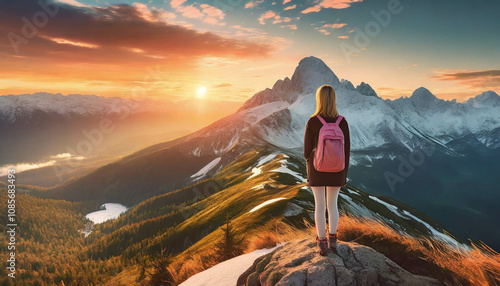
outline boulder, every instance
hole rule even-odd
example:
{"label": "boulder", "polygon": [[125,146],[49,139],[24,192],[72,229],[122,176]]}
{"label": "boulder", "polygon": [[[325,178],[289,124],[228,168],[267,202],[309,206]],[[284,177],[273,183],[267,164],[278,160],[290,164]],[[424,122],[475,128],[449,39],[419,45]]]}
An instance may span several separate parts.
{"label": "boulder", "polygon": [[328,286],[389,285],[444,285],[437,280],[431,277],[413,274],[404,269],[384,255],[369,247],[352,242],[338,241],[336,251],[330,250],[326,256],[319,255],[318,248],[314,236],[289,242],[273,251],[256,259],[252,266],[239,277],[237,285],[266,286],[300,286],[304,285],[313,286]]}

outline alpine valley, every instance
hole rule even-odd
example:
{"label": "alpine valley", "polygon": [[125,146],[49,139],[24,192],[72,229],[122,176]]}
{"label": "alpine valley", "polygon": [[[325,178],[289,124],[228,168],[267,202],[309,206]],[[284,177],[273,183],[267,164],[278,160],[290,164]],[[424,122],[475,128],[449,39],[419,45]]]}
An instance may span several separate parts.
{"label": "alpine valley", "polygon": [[[130,206],[154,195],[177,189],[214,174],[243,154],[262,147],[280,150],[301,161],[305,123],[315,109],[315,91],[321,84],[331,84],[337,92],[339,112],[345,116],[349,124],[351,136],[351,157],[349,182],[370,193],[390,196],[425,212],[448,227],[452,231],[461,236],[483,241],[500,250],[500,213],[497,206],[500,201],[500,182],[497,173],[500,167],[500,96],[492,91],[487,91],[463,103],[438,99],[426,88],[419,88],[409,97],[392,101],[379,98],[370,86],[364,83],[355,88],[348,80],[341,81],[319,58],[307,57],[300,61],[292,77],[277,81],[272,88],[257,93],[235,113],[189,135],[144,149],[71,182],[57,187],[48,193],[52,198],[75,200],[97,200],[101,203],[115,201]],[[206,173],[192,176],[205,167]]]}
{"label": "alpine valley", "polygon": [[[351,82],[339,79],[321,59],[311,56],[302,59],[291,77],[278,80],[273,87],[258,92],[233,113],[193,133],[142,149],[50,188],[20,185],[19,215],[30,228],[23,230],[27,234],[34,231],[35,225],[49,224],[49,218],[36,214],[64,209],[62,220],[66,223],[57,230],[39,229],[39,237],[26,238],[24,249],[46,250],[39,246],[55,239],[66,241],[71,237],[71,246],[63,243],[48,250],[58,254],[64,247],[70,249],[60,261],[74,267],[73,271],[86,270],[79,274],[68,272],[56,277],[50,269],[36,274],[44,279],[63,280],[66,285],[83,285],[108,281],[124,285],[144,276],[144,270],[153,267],[145,262],[163,251],[173,255],[175,261],[187,261],[195,255],[209,250],[222,234],[221,228],[229,216],[236,231],[251,236],[273,231],[281,222],[299,230],[304,221],[314,224],[314,198],[306,183],[306,172],[302,146],[306,122],[316,107],[315,91],[321,84],[330,84],[335,88],[339,112],[346,118],[350,128],[351,150],[348,184],[340,191],[339,203],[342,214],[357,219],[371,219],[379,221],[403,236],[426,236],[456,249],[472,249],[471,242],[483,242],[494,249],[500,249],[500,195],[498,171],[500,167],[500,96],[489,90],[462,103],[439,99],[422,86],[410,96],[392,100],[383,100],[366,82],[354,87]],[[103,203],[121,203],[129,209],[117,219],[94,225],[92,233],[86,237],[76,235],[86,222],[83,214],[97,210]],[[184,281],[198,271],[187,271],[185,262],[178,270]],[[26,259],[38,260],[34,255],[24,254]],[[419,275],[437,276],[420,270]],[[453,281],[443,274],[441,281]],[[87,259],[91,262],[77,262]]]}

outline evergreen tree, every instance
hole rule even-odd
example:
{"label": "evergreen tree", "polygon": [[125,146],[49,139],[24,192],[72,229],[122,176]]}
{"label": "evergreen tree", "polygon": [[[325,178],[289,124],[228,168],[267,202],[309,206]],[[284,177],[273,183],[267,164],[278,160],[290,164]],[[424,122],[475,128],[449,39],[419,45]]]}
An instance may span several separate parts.
{"label": "evergreen tree", "polygon": [[226,215],[225,226],[221,226],[223,233],[222,238],[215,245],[216,254],[221,262],[234,257],[242,254],[245,249],[247,245],[247,241],[242,237],[237,237],[236,232],[234,228],[228,215]]}
{"label": "evergreen tree", "polygon": [[146,274],[147,262],[145,258],[141,258],[140,261],[138,258],[137,264],[139,264],[141,268],[139,277],[138,277],[136,281],[138,282],[142,281],[146,278]]}
{"label": "evergreen tree", "polygon": [[170,255],[166,257],[163,255],[164,251],[162,249],[160,257],[156,259],[153,263],[154,267],[153,274],[150,276],[149,285],[154,286],[175,286],[175,280],[172,274],[167,267],[171,264],[171,259]]}

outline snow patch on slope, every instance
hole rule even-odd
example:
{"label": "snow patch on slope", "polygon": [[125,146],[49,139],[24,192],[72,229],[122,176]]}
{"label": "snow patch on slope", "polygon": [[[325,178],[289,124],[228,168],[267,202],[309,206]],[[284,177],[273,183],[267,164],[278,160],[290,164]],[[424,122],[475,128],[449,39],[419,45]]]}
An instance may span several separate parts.
{"label": "snow patch on slope", "polygon": [[288,203],[287,206],[286,210],[284,212],[284,216],[286,217],[290,217],[295,216],[301,213],[305,209],[293,203]]}
{"label": "snow patch on slope", "polygon": [[286,199],[288,198],[282,197],[278,198],[276,198],[268,200],[262,203],[251,209],[248,213],[254,212],[255,211],[265,206],[273,203],[280,200]]}
{"label": "snow patch on slope", "polygon": [[205,166],[202,168],[196,173],[192,175],[191,174],[191,178],[198,179],[203,177],[220,162],[221,158],[222,157],[217,157]]}
{"label": "snow patch on slope", "polygon": [[[285,159],[280,161],[281,165],[281,166],[270,171],[271,172],[275,172],[286,173],[291,175],[298,179],[300,181],[306,181],[306,178],[305,178],[299,173],[289,169],[286,163],[287,163],[287,160]],[[285,158],[288,157],[288,156],[284,154]]]}
{"label": "snow patch on slope", "polygon": [[180,286],[206,286],[210,285],[227,286],[232,286],[236,285],[239,276],[250,267],[257,258],[270,252],[271,252],[277,248],[283,246],[287,242],[283,242],[272,248],[266,249],[259,249],[252,252],[241,255],[222,262],[206,270],[194,275],[179,285]]}
{"label": "snow patch on slope", "polygon": [[192,152],[193,156],[200,157],[201,150],[200,147],[196,147]]}
{"label": "snow patch on slope", "polygon": [[247,180],[258,175],[262,173],[261,167],[255,167],[253,168],[252,169],[252,175],[250,175],[247,179]]}
{"label": "snow patch on slope", "polygon": [[376,197],[369,195],[369,198],[385,206],[386,208],[400,217],[404,219],[412,219],[422,224],[431,232],[432,236],[436,239],[458,247],[463,247],[461,248],[469,249],[469,247],[457,241],[451,237],[437,230],[429,224],[421,219],[417,217],[405,210],[399,211],[397,207],[382,200]]}

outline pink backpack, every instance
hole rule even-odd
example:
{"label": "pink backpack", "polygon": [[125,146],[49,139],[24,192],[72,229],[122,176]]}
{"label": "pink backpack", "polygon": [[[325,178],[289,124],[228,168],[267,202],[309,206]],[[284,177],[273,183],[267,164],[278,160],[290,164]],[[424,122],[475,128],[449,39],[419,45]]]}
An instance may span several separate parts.
{"label": "pink backpack", "polygon": [[321,121],[323,125],[319,131],[318,142],[313,161],[314,168],[318,171],[323,172],[341,172],[345,167],[344,138],[343,133],[339,126],[339,125],[344,116],[339,116],[335,123],[327,123],[321,116],[317,115],[318,119]]}

